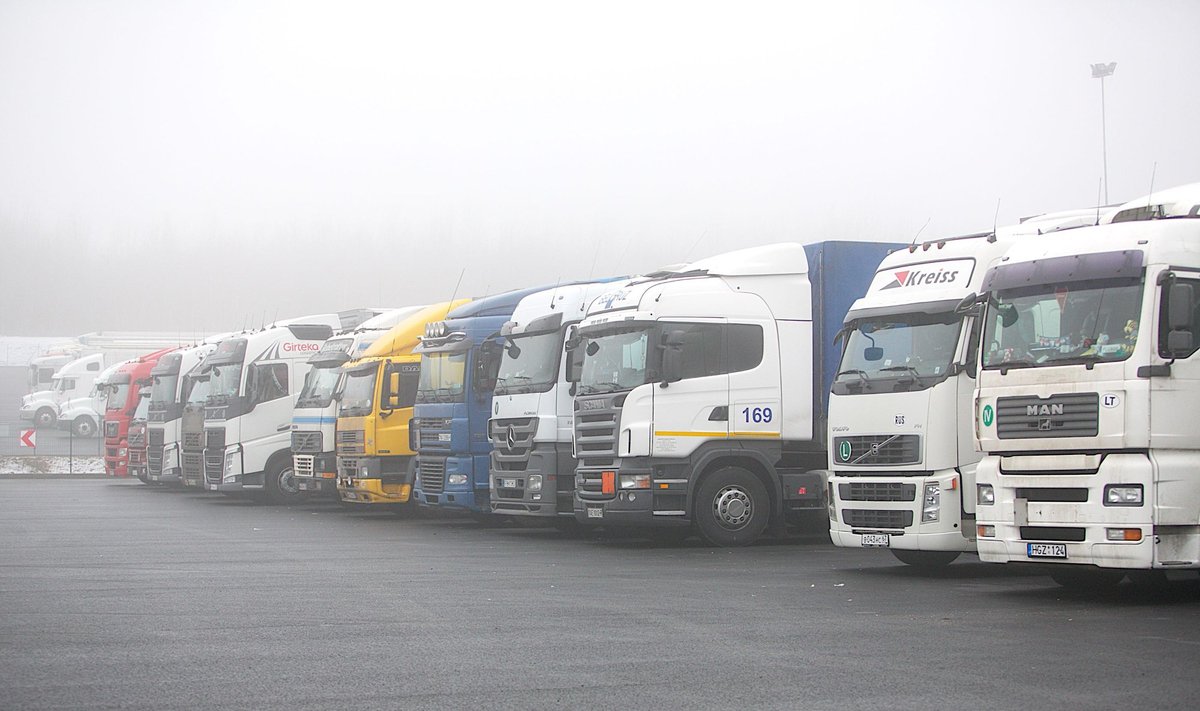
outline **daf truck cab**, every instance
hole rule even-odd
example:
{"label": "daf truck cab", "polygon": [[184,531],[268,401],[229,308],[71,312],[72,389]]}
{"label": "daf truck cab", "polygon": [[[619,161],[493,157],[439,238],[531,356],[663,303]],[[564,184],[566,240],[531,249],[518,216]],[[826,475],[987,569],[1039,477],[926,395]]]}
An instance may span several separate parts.
{"label": "daf truck cab", "polygon": [[309,360],[310,369],[306,375],[293,411],[291,429],[291,444],[294,477],[300,491],[313,494],[322,492],[336,496],[336,463],[335,444],[336,404],[335,399],[342,376],[340,367],[349,361],[357,358],[383,333],[420,307],[408,307],[388,311],[365,321],[355,329],[341,333],[324,342],[321,347]]}
{"label": "daf truck cab", "polygon": [[573,519],[575,460],[572,450],[574,381],[579,362],[566,356],[565,346],[591,303],[598,296],[613,287],[614,278],[588,283],[568,284],[524,297],[501,330],[504,346],[493,394],[493,408],[488,430],[492,445],[490,464],[490,504],[492,513]]}
{"label": "daf truck cab", "polygon": [[204,417],[204,476],[207,490],[230,494],[253,494],[273,503],[286,503],[296,500],[301,494],[294,478],[290,436],[292,415],[299,388],[311,366],[308,360],[335,331],[352,328],[365,319],[360,310],[343,314],[321,314],[279,322],[261,330],[222,340],[208,360],[209,388]]}
{"label": "daf truck cab", "polygon": [[986,562],[1040,564],[1060,585],[1095,587],[1116,584],[1130,572],[1140,576],[1195,575],[1200,566],[1200,485],[1196,477],[1200,452],[1200,250],[1200,184],[1166,191],[1125,204],[1100,225],[1078,229],[1050,240],[1021,240],[984,277],[985,306],[974,417],[975,436],[983,455],[976,474],[976,531],[980,558]]}
{"label": "daf truck cab", "polygon": [[337,491],[342,502],[353,504],[392,505],[393,509],[410,501],[415,468],[414,453],[411,447],[410,428],[419,377],[421,357],[413,352],[428,323],[444,320],[451,310],[468,303],[467,298],[419,308],[378,338],[359,358],[344,365],[337,395]]}
{"label": "daf truck cab", "polygon": [[104,413],[105,472],[108,476],[125,477],[129,475],[128,469],[129,455],[128,435],[130,423],[141,400],[142,389],[150,384],[150,372],[161,357],[174,349],[162,349],[127,362],[115,372],[106,385],[107,395]]}
{"label": "daf truck cab", "polygon": [[829,405],[830,478],[828,494],[831,538],[838,547],[884,547],[905,564],[932,568],[950,563],[962,552],[975,552],[974,499],[975,468],[980,457],[973,444],[972,419],[980,321],[977,313],[959,310],[961,300],[978,292],[985,273],[1019,238],[1052,239],[1052,232],[1095,222],[1094,209],[1042,215],[994,232],[934,240],[893,252],[882,261],[865,295],[854,303],[846,317],[841,358],[831,390]]}
{"label": "daf truck cab", "polygon": [[574,513],[578,522],[614,528],[672,528],[686,536],[692,526],[713,545],[746,545],[759,538],[770,524],[779,530],[787,520],[823,510],[826,396],[837,363],[836,335],[853,300],[866,289],[881,258],[902,245],[861,242],[826,242],[807,245],[785,243],[740,250],[627,282],[594,300],[579,327],[583,357],[574,404],[574,443],[577,466]]}
{"label": "daf truck cab", "polygon": [[543,287],[513,291],[476,300],[450,311],[444,320],[429,323],[414,352],[421,356],[419,381],[414,408],[415,448],[417,452],[417,471],[413,496],[422,505],[463,509],[475,513],[489,513],[489,464],[491,445],[488,435],[488,420],[491,414],[493,390],[501,353],[500,330],[521,300]]}
{"label": "daf truck cab", "polygon": [[178,350],[163,356],[151,371],[152,383],[148,405],[147,477],[152,482],[173,484],[182,483],[182,425],[184,410],[206,359],[215,351],[217,343],[223,335],[200,344]]}

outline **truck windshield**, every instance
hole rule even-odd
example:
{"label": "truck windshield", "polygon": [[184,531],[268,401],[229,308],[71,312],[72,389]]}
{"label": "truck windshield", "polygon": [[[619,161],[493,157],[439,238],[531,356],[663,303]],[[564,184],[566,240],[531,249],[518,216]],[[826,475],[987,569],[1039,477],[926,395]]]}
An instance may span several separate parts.
{"label": "truck windshield", "polygon": [[193,379],[190,375],[184,387],[185,391],[183,396],[187,405],[204,405],[210,390],[210,376],[206,374]]}
{"label": "truck windshield", "polygon": [[378,366],[377,362],[365,367],[358,367],[353,370],[346,372],[346,379],[342,388],[340,406],[338,412],[339,416],[366,416],[371,414],[374,397]]}
{"label": "truck windshield", "polygon": [[156,410],[166,409],[169,406],[175,403],[179,377],[178,373],[171,375],[166,375],[154,376],[153,381],[150,398],[151,407]]}
{"label": "truck windshield", "polygon": [[148,415],[150,399],[145,397],[141,397],[133,415],[133,419],[145,421]]}
{"label": "truck windshield", "polygon": [[961,317],[951,312],[936,314],[895,314],[851,321],[847,341],[832,389],[835,394],[853,394],[920,390],[944,380],[950,372],[961,328]]}
{"label": "truck windshield", "polygon": [[106,410],[119,410],[124,407],[130,390],[130,383],[114,383],[109,385],[107,391]]}
{"label": "truck windshield", "polygon": [[328,406],[331,402],[341,374],[340,368],[334,367],[328,367],[314,366],[309,371],[295,406],[305,408],[323,408]]}
{"label": "truck windshield", "polygon": [[238,396],[240,389],[240,385],[242,370],[242,363],[238,362],[213,365],[210,371],[210,396],[218,398],[230,398]]}
{"label": "truck windshield", "polygon": [[563,334],[559,330],[531,335],[519,335],[511,338],[512,343],[506,347],[499,368],[494,394],[546,392],[556,383],[563,344]]}
{"label": "truck windshield", "polygon": [[629,390],[647,382],[648,369],[647,363],[652,326],[640,326],[592,333],[588,335],[583,346],[585,354],[580,376],[579,394],[593,394]]}
{"label": "truck windshield", "polygon": [[986,369],[1051,366],[1092,362],[1125,360],[1132,354],[1138,337],[1142,294],[1142,286],[1138,281],[1124,279],[1041,285],[996,293],[988,305],[983,338],[983,364]]}
{"label": "truck windshield", "polygon": [[459,402],[463,399],[467,358],[467,353],[433,353],[423,355],[422,360],[416,402],[420,403],[441,402]]}

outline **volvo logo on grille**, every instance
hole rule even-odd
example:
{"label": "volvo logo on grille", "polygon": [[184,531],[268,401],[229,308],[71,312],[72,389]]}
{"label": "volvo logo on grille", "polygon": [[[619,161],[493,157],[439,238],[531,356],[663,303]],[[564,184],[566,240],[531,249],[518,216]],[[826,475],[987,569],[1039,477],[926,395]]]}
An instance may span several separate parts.
{"label": "volvo logo on grille", "polygon": [[515,449],[516,443],[516,435],[514,425],[508,425],[506,432],[506,444],[508,449],[511,450]]}
{"label": "volvo logo on grille", "polygon": [[[1060,415],[1064,414],[1064,405],[1060,403],[1053,403],[1051,404],[1035,404],[1026,406],[1026,415],[1031,417]],[[1045,427],[1042,429],[1049,429],[1049,427]]]}

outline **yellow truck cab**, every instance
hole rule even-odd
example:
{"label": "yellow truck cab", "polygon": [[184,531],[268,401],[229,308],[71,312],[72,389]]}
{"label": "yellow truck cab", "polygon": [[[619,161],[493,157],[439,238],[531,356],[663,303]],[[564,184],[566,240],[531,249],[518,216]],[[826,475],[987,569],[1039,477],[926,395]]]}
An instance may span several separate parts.
{"label": "yellow truck cab", "polygon": [[367,504],[403,504],[409,501],[414,476],[415,454],[410,445],[409,428],[419,378],[421,357],[414,353],[427,323],[444,320],[448,312],[471,300],[461,299],[429,306],[414,313],[378,338],[359,358],[342,366],[344,375],[339,386],[336,432],[337,488],[342,502]]}

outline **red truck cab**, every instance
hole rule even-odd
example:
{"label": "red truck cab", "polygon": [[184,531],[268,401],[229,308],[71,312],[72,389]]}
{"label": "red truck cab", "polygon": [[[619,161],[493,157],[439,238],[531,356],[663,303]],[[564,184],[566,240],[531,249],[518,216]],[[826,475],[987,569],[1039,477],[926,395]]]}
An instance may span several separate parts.
{"label": "red truck cab", "polygon": [[149,387],[151,371],[161,356],[175,349],[169,348],[153,352],[126,363],[119,368],[107,385],[107,395],[105,407],[103,432],[105,443],[105,472],[108,476],[125,477],[129,475],[129,446],[128,439],[129,427],[140,400],[142,387]]}

